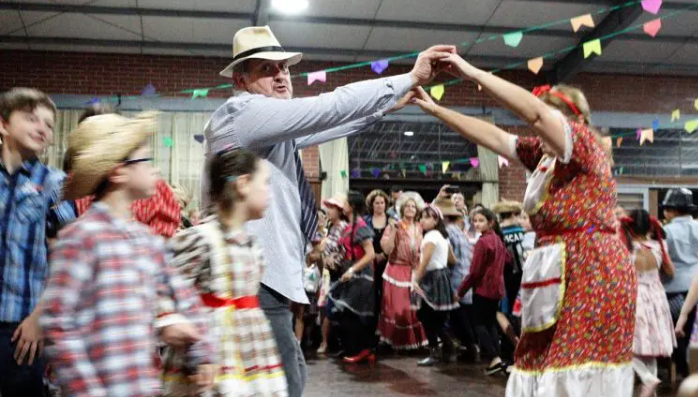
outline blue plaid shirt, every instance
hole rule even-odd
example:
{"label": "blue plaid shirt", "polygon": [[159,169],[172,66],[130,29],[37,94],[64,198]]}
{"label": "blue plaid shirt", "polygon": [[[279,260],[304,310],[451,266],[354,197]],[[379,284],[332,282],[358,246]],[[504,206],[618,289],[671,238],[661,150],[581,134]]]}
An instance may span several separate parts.
{"label": "blue plaid shirt", "polygon": [[48,274],[47,238],[55,235],[60,227],[76,218],[71,202],[64,202],[59,205],[60,190],[65,174],[60,171],[50,168],[37,160],[30,160],[23,163],[11,176],[4,165],[0,162],[0,322],[21,322],[33,311],[44,289]]}

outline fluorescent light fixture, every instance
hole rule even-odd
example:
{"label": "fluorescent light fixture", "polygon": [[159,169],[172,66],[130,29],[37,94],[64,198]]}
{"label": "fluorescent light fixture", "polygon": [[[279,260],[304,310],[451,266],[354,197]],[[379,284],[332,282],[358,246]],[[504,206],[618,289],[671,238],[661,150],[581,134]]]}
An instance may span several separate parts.
{"label": "fluorescent light fixture", "polygon": [[412,131],[406,131],[405,130],[404,135],[410,137],[414,136],[414,132]]}
{"label": "fluorescent light fixture", "polygon": [[308,8],[309,4],[309,0],[272,0],[272,4],[273,8],[283,13],[290,14],[296,14],[300,13]]}

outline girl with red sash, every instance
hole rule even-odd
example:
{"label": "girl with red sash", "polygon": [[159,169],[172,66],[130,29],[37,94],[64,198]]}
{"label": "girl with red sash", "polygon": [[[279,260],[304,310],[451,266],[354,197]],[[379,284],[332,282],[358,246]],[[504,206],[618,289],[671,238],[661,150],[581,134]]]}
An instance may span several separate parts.
{"label": "girl with red sash", "polygon": [[[252,236],[246,234],[243,227],[247,221],[261,218],[269,202],[269,167],[252,153],[244,150],[233,150],[218,154],[210,164],[211,196],[217,207],[217,212],[197,226],[183,231],[176,235],[172,243],[175,253],[174,264],[197,288],[208,311],[213,342],[218,348],[219,372],[215,379],[214,390],[216,396],[288,396],[287,386],[281,361],[269,323],[261,308],[257,297],[264,265],[261,247]],[[165,396],[188,396],[192,389],[187,361],[176,350],[166,350],[164,357],[164,376]]]}

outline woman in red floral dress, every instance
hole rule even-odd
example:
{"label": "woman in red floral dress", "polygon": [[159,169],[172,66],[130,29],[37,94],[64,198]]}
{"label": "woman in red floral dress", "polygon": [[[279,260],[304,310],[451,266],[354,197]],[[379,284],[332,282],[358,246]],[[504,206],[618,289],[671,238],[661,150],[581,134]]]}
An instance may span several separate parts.
{"label": "woman in red floral dress", "polygon": [[453,72],[464,78],[473,80],[500,102],[528,123],[537,137],[518,138],[488,123],[461,114],[434,104],[420,87],[415,100],[425,111],[441,119],[464,137],[509,159],[521,162],[532,173],[523,203],[539,238],[539,248],[531,252],[524,267],[521,291],[523,307],[522,326],[524,331],[516,353],[516,363],[508,382],[506,397],[560,396],[631,397],[633,392],[632,354],[636,292],[636,277],[628,252],[617,237],[614,210],[616,206],[616,188],[611,172],[609,150],[590,127],[589,105],[580,90],[567,86],[539,87],[532,94],[500,78],[475,68],[454,53],[449,59]]}

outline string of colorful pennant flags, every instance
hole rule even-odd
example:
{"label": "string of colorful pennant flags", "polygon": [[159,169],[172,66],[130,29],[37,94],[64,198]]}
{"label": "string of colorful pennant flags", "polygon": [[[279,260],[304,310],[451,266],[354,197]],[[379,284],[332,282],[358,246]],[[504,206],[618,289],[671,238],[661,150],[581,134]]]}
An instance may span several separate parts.
{"label": "string of colorful pennant flags", "polygon": [[[633,25],[627,28],[577,45],[573,45],[535,57],[523,62],[517,62],[488,72],[495,73],[520,67],[525,64],[532,73],[537,74],[542,70],[546,59],[570,52],[582,46],[584,58],[602,55],[602,41],[642,28],[648,36],[656,37],[662,26],[662,21],[673,18],[685,11],[698,7],[698,2],[644,23]],[[595,27],[594,15],[599,15],[627,7],[635,6],[639,3],[646,12],[656,15],[660,11],[663,0],[635,0],[609,7],[601,8],[593,12],[571,18],[562,19],[512,32],[482,37],[472,42],[462,42],[459,46],[466,47],[497,39],[501,37],[505,45],[514,48],[518,47],[524,39],[525,34],[563,24],[570,24],[573,32],[577,32],[584,27],[591,28]],[[392,61],[416,57],[420,52],[412,52],[383,59],[349,64],[317,71],[300,73],[291,77],[306,77],[308,86],[314,83],[326,83],[330,73],[369,66],[374,73],[381,74],[387,69]],[[186,89],[175,92],[158,94],[154,85],[149,82],[139,95],[143,97],[151,97],[186,94],[191,95],[191,99],[206,98],[211,91],[233,88],[233,84],[223,84],[212,87]],[[655,120],[651,128],[641,128],[634,132],[623,133],[608,137],[609,140],[616,137],[616,145],[620,146],[625,136],[635,135],[641,146],[647,141],[654,142],[654,132],[659,129],[659,120]],[[454,79],[429,87],[425,87],[433,98],[439,101],[445,96],[446,87],[461,83],[462,79]],[[686,132],[692,133],[698,130],[698,119],[685,120],[683,127]],[[479,160],[475,158],[443,162],[442,167],[448,168],[448,163],[469,162],[474,167],[479,167]],[[674,109],[671,114],[671,124],[681,121],[681,109]],[[120,102],[125,99],[134,98],[139,96],[120,96],[103,99],[108,102]],[[193,139],[203,144],[203,135],[195,135]],[[499,167],[504,166],[506,159],[500,158]],[[100,102],[101,98],[93,98],[89,103]],[[172,147],[174,142],[164,142],[166,147]],[[698,98],[694,102],[694,106],[698,111]]]}

